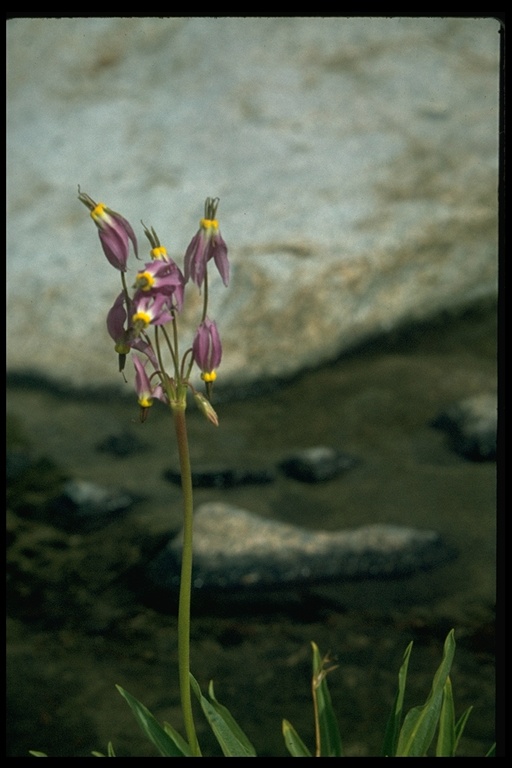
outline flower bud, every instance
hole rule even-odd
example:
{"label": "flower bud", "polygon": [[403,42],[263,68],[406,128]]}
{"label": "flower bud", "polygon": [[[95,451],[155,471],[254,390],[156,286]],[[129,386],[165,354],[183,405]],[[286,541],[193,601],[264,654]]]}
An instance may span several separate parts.
{"label": "flower bud", "polygon": [[220,425],[219,424],[218,418],[216,413],[209,400],[201,393],[195,392],[194,395],[194,399],[198,408],[210,422],[216,426]]}

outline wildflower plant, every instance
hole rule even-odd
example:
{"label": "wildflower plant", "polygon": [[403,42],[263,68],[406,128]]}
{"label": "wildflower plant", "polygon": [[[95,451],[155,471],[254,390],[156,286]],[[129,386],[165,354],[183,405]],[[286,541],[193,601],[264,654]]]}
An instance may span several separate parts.
{"label": "wildflower plant", "polygon": [[[187,394],[191,392],[198,407],[210,423],[218,427],[218,418],[210,400],[218,366],[222,357],[222,346],[216,323],[208,317],[208,265],[212,260],[226,286],[229,282],[228,249],[222,237],[216,217],[219,198],[206,198],[203,218],[185,253],[184,273],[169,255],[154,229],[143,226],[149,245],[150,260],[140,265],[132,283],[127,280],[130,251],[138,258],[138,244],[134,231],[126,219],[102,203],[98,203],[78,188],[78,198],[87,207],[96,226],[103,251],[109,263],[120,272],[121,290],[107,315],[107,328],[119,358],[119,370],[124,371],[128,355],[132,356],[135,373],[135,388],[140,408],[140,420],[145,421],[155,398],[169,406],[173,417],[179,454],[183,496],[183,525],[184,535],[178,615],[179,672],[181,704],[190,752],[197,756],[199,752],[192,711],[189,661],[190,653],[190,609],[192,574],[192,521],[193,507],[191,473],[186,423]],[[181,351],[178,324],[184,301],[186,285],[194,282],[203,295],[202,312],[193,343]],[[190,377],[195,366],[199,367],[206,389],[206,395],[195,390]]]}
{"label": "wildflower plant", "polygon": [[[96,227],[106,260],[120,273],[121,289],[107,314],[106,325],[117,355],[119,372],[124,373],[129,355],[133,361],[135,390],[140,410],[140,420],[145,421],[156,398],[170,408],[174,424],[180,463],[183,504],[183,539],[178,611],[178,666],[181,706],[186,738],[167,722],[162,726],[145,706],[120,686],[116,687],[131,709],[140,727],[162,756],[202,756],[196,733],[192,704],[194,693],[225,757],[257,757],[255,748],[229,711],[217,701],[212,681],[205,697],[190,670],[190,618],[193,548],[193,490],[186,421],[187,396],[190,392],[196,405],[210,423],[218,427],[219,420],[211,402],[212,389],[222,357],[222,346],[216,322],[208,316],[208,267],[213,263],[225,287],[229,284],[230,271],[227,246],[221,235],[217,218],[218,198],[206,198],[203,218],[185,253],[183,272],[170,256],[153,229],[142,225],[150,247],[150,260],[139,265],[133,281],[127,279],[130,252],[140,261],[137,238],[128,220],[102,203],[97,203],[78,188],[78,198],[88,209]],[[427,756],[436,733],[435,756],[454,756],[471,709],[470,706],[456,722],[450,672],[455,650],[454,630],[450,630],[445,641],[441,663],[434,676],[431,690],[423,706],[414,707],[404,716],[403,707],[407,674],[412,643],[406,649],[398,676],[398,688],[383,740],[381,756]],[[290,755],[296,757],[342,757],[344,753],[340,732],[327,684],[327,677],[337,666],[329,656],[322,657],[316,644],[312,643],[312,668],[311,687],[315,749],[309,749],[288,720],[281,721],[284,743]],[[200,290],[203,299],[201,315],[193,339],[183,348],[178,326],[187,287],[191,282]],[[191,382],[192,372],[196,366],[205,385],[205,393],[197,391]],[[114,747],[109,742],[106,756],[115,756]],[[494,744],[485,756],[495,756]],[[32,756],[47,756],[42,752],[31,751]]]}

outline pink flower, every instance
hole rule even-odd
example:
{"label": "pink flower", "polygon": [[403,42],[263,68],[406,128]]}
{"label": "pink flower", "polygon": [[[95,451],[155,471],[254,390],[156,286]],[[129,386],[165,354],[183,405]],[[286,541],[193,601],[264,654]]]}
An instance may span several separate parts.
{"label": "pink flower", "polygon": [[160,382],[152,386],[151,380],[146,371],[147,360],[143,361],[135,354],[133,359],[135,370],[135,388],[138,398],[138,402],[141,409],[140,420],[144,422],[147,417],[147,410],[152,406],[154,397],[164,402],[168,403],[167,397]]}
{"label": "pink flower", "polygon": [[198,287],[202,286],[206,275],[207,261],[213,259],[225,286],[229,284],[229,263],[227,255],[227,247],[221,235],[216,215],[219,199],[207,198],[205,204],[205,216],[200,222],[200,228],[190,243],[185,254],[184,273],[186,283],[190,278]]}
{"label": "pink flower", "polygon": [[135,234],[129,222],[119,214],[107,207],[102,203],[97,204],[86,194],[81,192],[79,187],[79,200],[84,203],[89,210],[92,218],[98,228],[100,241],[106,257],[111,265],[124,273],[127,269],[127,262],[129,254],[129,241],[131,241],[136,256],[138,256],[138,248]]}
{"label": "pink flower", "polygon": [[169,260],[155,260],[145,265],[144,269],[140,270],[135,279],[134,287],[137,291],[147,295],[155,295],[158,293],[162,293],[172,298],[172,306],[180,311],[183,305],[184,289],[185,284],[183,275],[181,271],[174,261]]}
{"label": "pink flower", "polygon": [[219,366],[222,356],[222,348],[220,339],[217,328],[216,323],[206,318],[200,325],[197,330],[192,347],[194,359],[196,363],[202,372],[201,376],[205,382],[213,382],[216,378],[215,369]]}
{"label": "pink flower", "polygon": [[115,350],[119,356],[119,371],[124,370],[126,357],[132,348],[144,353],[151,361],[156,369],[158,366],[157,359],[153,349],[150,343],[142,338],[134,336],[134,332],[132,328],[125,327],[127,320],[128,314],[125,307],[125,296],[122,291],[116,299],[107,316],[107,329],[109,334],[115,343]]}
{"label": "pink flower", "polygon": [[153,295],[145,295],[141,293],[137,293],[133,299],[133,311],[132,320],[135,337],[137,336],[150,325],[162,325],[174,320],[171,313],[170,296],[163,293],[157,293]]}

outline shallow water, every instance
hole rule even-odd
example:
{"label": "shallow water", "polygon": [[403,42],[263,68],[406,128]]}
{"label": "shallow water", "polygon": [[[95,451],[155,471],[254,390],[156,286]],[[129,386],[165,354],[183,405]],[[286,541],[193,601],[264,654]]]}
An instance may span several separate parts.
{"label": "shallow water", "polygon": [[[300,447],[328,445],[359,458],[359,464],[334,480],[310,486],[279,474],[272,485],[196,491],[195,501],[222,500],[274,519],[316,529],[334,530],[377,522],[436,529],[458,555],[444,566],[400,580],[328,585],[288,599],[273,610],[260,603],[225,604],[221,596],[195,619],[193,630],[193,670],[202,683],[214,677],[218,697],[234,709],[256,743],[265,734],[264,754],[284,754],[279,719],[286,716],[301,732],[312,723],[308,701],[309,639],[338,655],[341,670],[331,676],[333,699],[338,701],[347,750],[353,755],[375,754],[392,698],[402,654],[411,638],[417,646],[417,675],[410,680],[422,703],[437,665],[446,631],[454,626],[460,646],[453,678],[458,716],[468,704],[476,704],[464,744],[465,755],[481,755],[494,739],[493,616],[495,598],[496,480],[494,462],[470,463],[453,452],[444,434],[429,425],[442,408],[459,399],[496,389],[496,316],[494,306],[480,306],[376,341],[319,370],[309,372],[288,383],[241,400],[219,391],[217,409],[221,426],[215,430],[191,409],[189,422],[192,462],[224,462],[229,466],[276,466],[286,454]],[[48,456],[72,476],[121,487],[144,497],[122,524],[145,528],[155,536],[180,527],[180,491],[163,478],[164,471],[178,462],[167,410],[156,405],[147,423],[140,425],[135,400],[106,397],[102,400],[53,394],[48,390],[18,385],[8,388],[8,411],[28,437],[36,455]],[[39,648],[48,644],[48,628],[17,614],[10,638],[13,699],[21,706],[20,690],[37,682],[38,696],[64,668],[84,692],[80,705],[93,707],[87,715],[88,733],[75,749],[102,748],[113,735],[142,754],[143,748],[114,692],[104,686],[119,682],[176,724],[176,688],[168,681],[174,671],[174,620],[141,605],[127,611],[131,621],[125,631],[85,638],[73,623],[67,650],[60,625],[45,670],[22,669],[21,660],[33,654],[30,637]],[[131,457],[115,458],[96,450],[104,438],[130,430],[147,446]],[[40,727],[45,745],[33,737],[29,748],[46,748],[62,756],[77,739],[73,728],[63,741],[51,730],[58,727],[48,705],[44,707],[52,725]],[[63,714],[79,694],[72,683],[60,690],[53,707]],[[11,756],[26,754],[26,732],[18,723],[11,733]],[[102,695],[109,716],[97,723],[98,695]]]}

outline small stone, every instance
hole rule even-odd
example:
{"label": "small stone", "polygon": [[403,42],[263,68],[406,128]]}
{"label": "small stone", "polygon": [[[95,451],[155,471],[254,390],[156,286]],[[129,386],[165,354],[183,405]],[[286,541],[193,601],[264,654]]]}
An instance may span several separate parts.
{"label": "small stone", "polygon": [[[265,468],[231,468],[223,466],[206,466],[192,471],[192,481],[193,487],[202,488],[230,488],[241,485],[252,484],[258,485],[272,483],[275,478],[275,471]],[[166,479],[176,484],[181,485],[181,475],[179,471],[170,469],[164,473]]]}
{"label": "small stone", "polygon": [[54,499],[49,508],[49,514],[50,522],[59,527],[71,532],[88,532],[108,524],[111,520],[127,510],[135,503],[136,499],[128,493],[117,489],[107,488],[85,480],[69,480],[64,485],[61,495]]}
{"label": "small stone", "polygon": [[472,461],[494,461],[496,457],[497,413],[497,396],[489,393],[483,393],[465,399],[453,404],[439,414],[431,423],[433,427],[443,430],[448,434],[453,448],[458,454]]}
{"label": "small stone", "polygon": [[125,432],[117,435],[113,434],[106,437],[96,445],[96,450],[121,458],[128,457],[148,449],[147,444],[140,440],[138,436],[132,432]]}
{"label": "small stone", "polygon": [[297,452],[286,458],[280,463],[280,467],[286,475],[304,482],[314,483],[328,480],[333,478],[356,465],[358,461],[353,457],[326,446],[315,446]]}

